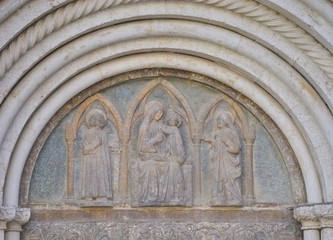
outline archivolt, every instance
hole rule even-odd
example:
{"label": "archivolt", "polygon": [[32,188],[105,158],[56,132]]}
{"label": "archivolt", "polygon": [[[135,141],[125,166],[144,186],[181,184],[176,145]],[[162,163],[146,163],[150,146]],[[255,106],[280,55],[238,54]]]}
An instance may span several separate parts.
{"label": "archivolt", "polygon": [[[287,39],[294,44],[308,56],[322,69],[329,79],[325,81],[327,85],[328,90],[332,92],[333,86],[333,59],[332,54],[328,51],[312,37],[296,25],[281,15],[263,5],[251,0],[219,0],[215,1],[209,0],[191,0],[197,2],[222,8],[250,18],[271,29]],[[0,56],[0,77],[4,75],[6,70],[10,69],[15,62],[32,47],[48,35],[73,21],[98,11],[124,4],[142,1],[145,0],[102,0],[98,1],[80,0],[69,4],[49,14],[30,27],[9,44],[7,48],[3,50]]]}
{"label": "archivolt", "polygon": [[[177,69],[184,69],[201,73],[211,77],[215,76],[219,80],[233,86],[235,89],[240,91],[262,105],[267,113],[274,119],[290,141],[291,144],[296,153],[301,165],[305,179],[306,186],[309,191],[307,192],[309,201],[320,201],[321,195],[318,181],[311,158],[304,141],[289,117],[276,101],[271,98],[267,93],[259,88],[254,84],[225,68],[213,62],[180,54],[154,53],[151,54],[137,55],[116,59],[94,67],[78,75],[70,80],[44,102],[42,106],[35,112],[25,127],[18,141],[7,176],[12,181],[6,181],[5,196],[5,204],[17,204],[18,197],[19,181],[20,177],[18,172],[21,172],[28,154],[33,144],[44,126],[59,108],[67,102],[71,97],[97,82],[110,76],[131,70],[149,67],[159,67],[163,66]],[[201,66],[200,70],[197,66]]]}
{"label": "archivolt", "polygon": [[[274,78],[272,74],[255,63],[253,59],[248,59],[243,55],[250,55],[245,49],[256,50],[257,56],[262,54],[267,56],[267,51],[248,40],[242,39],[242,44],[239,37],[228,31],[221,32],[214,28],[216,35],[229,40],[230,48],[234,44],[238,45],[238,50],[243,56],[237,54],[221,46],[201,40],[189,39],[177,39],[177,29],[182,30],[177,27],[177,21],[161,21],[130,23],[125,32],[140,39],[134,29],[144,32],[143,26],[164,29],[168,32],[167,26],[171,25],[174,30],[172,38],[164,37],[156,39],[156,37],[118,43],[123,41],[119,34],[106,34],[107,31],[115,31],[115,29],[105,29],[71,43],[51,55],[37,66],[22,80],[22,84],[34,82],[32,90],[23,101],[25,105],[21,110],[9,131],[7,136],[11,139],[18,141],[16,147],[7,141],[7,151],[3,151],[3,156],[7,156],[7,162],[12,152],[15,153],[12,157],[11,169],[15,169],[16,176],[18,167],[24,165],[21,161],[26,159],[32,145],[42,128],[55,112],[59,108],[70,98],[93,83],[115,74],[154,65],[153,58],[161,60],[154,66],[159,67],[165,66],[200,72],[215,78],[221,74],[214,74],[206,69],[208,62],[200,61],[206,65],[202,65],[203,70],[198,70],[198,67],[189,67],[187,62],[191,58],[180,55],[156,54],[152,57],[136,55],[133,54],[148,50],[153,51],[176,51],[198,56],[202,58],[206,58],[229,65],[232,68],[243,72],[248,78],[258,82],[274,96],[278,97],[284,105],[285,109],[293,109],[295,115],[298,109],[303,112],[308,111],[300,105],[297,107],[298,99],[292,100],[294,94],[288,94],[288,87],[284,87],[280,80]],[[292,123],[286,127],[286,122],[290,122],[285,112],[275,101],[271,100],[272,105],[267,104],[267,99],[263,100],[259,96],[270,99],[267,94],[254,85],[244,80],[240,82],[241,76],[236,76],[228,70],[220,67],[223,74],[223,81],[251,98],[267,111],[279,125],[289,139],[300,161],[307,179],[312,179],[306,183],[308,188],[320,190],[320,187],[309,187],[317,182],[315,172],[310,173],[307,168],[312,164],[311,155],[308,151],[304,141]],[[125,55],[134,55],[122,61],[115,60],[106,65],[109,67],[97,67],[85,72],[84,70],[104,61]],[[81,50],[81,54],[86,54],[79,58],[80,50],[68,58],[69,64],[56,59],[63,59],[73,46]],[[302,121],[298,113],[296,117],[304,134],[310,134],[302,124],[311,124],[311,122]],[[288,66],[270,53],[267,58],[280,63],[275,65],[284,68]],[[318,201],[319,192],[308,192],[309,201]],[[95,48],[107,46],[90,53],[80,47],[84,45],[88,50],[92,44]],[[10,194],[6,194],[7,203],[14,201],[16,194]],[[56,69],[48,72],[39,71],[50,64]],[[197,28],[189,25],[189,29],[201,29],[210,30],[192,22]],[[100,36],[109,36],[97,45],[94,36],[97,40]],[[292,73],[293,79],[297,82],[302,80],[297,73]],[[145,64],[137,66],[140,57],[147,59]],[[206,31],[196,33],[198,38],[205,36]],[[19,179],[6,183],[11,185],[17,183]],[[118,26],[119,31],[124,31],[125,26]],[[49,99],[45,100],[51,92],[55,92]],[[19,111],[16,107],[12,105],[14,113]],[[96,69],[99,69],[99,77],[96,77]],[[249,92],[248,83],[254,90]],[[8,175],[13,175],[14,171],[10,170]],[[5,189],[19,189],[12,186]],[[75,80],[68,81],[76,74]],[[122,36],[126,39],[130,39],[130,36]],[[84,76],[91,76],[86,81]],[[200,60],[192,61],[199,64]],[[38,105],[42,107],[37,112]],[[28,143],[24,138],[29,137]],[[49,79],[43,84],[44,79]],[[300,136],[295,140],[295,135]],[[32,119],[27,123],[31,115]],[[315,170],[314,165],[310,169]],[[116,35],[116,40],[112,38]],[[212,67],[210,63],[208,68]]]}

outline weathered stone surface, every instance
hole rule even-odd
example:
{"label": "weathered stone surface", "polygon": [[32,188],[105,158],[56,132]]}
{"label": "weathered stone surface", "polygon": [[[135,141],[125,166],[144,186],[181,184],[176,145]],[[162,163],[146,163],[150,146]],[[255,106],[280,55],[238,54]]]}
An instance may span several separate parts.
{"label": "weathered stone surface", "polygon": [[292,223],[228,223],[206,222],[194,222],[190,221],[174,222],[163,221],[141,222],[127,222],[104,222],[92,223],[36,222],[31,222],[24,228],[23,240],[38,240],[47,239],[51,240],[60,239],[86,239],[105,240],[109,239],[140,240],[152,239],[167,240],[203,240],[207,239],[216,240],[284,240],[301,240],[301,235],[298,226]]}
{"label": "weathered stone surface", "polygon": [[[185,195],[189,186],[185,186],[185,181],[182,166],[186,160],[186,155],[181,134],[179,128],[182,123],[182,117],[173,110],[166,110],[164,105],[160,102],[156,100],[152,100],[145,105],[144,114],[144,118],[140,126],[138,140],[138,145],[137,152],[140,160],[139,165],[140,171],[139,184],[140,188],[139,197],[139,205],[185,205],[187,199],[192,200],[192,196]],[[164,115],[166,115],[164,123]]]}
{"label": "weathered stone surface", "polygon": [[[68,110],[72,109],[57,126],[46,142],[37,160],[31,184],[30,202],[35,204],[51,202],[59,204],[73,204],[79,206],[111,206],[115,204],[129,204],[135,206],[172,206],[209,205],[215,206],[228,205],[241,205],[248,200],[245,192],[249,193],[256,202],[267,203],[290,203],[296,200],[292,192],[292,186],[287,176],[287,169],[283,157],[294,157],[285,151],[281,153],[265,129],[266,125],[261,125],[252,114],[239,105],[233,100],[216,89],[201,84],[202,77],[163,69],[165,77],[154,77],[158,70],[143,72],[134,72],[111,81],[105,81],[88,91],[90,96],[94,90],[98,92],[87,98],[76,107],[68,105]],[[96,131],[87,120],[93,111],[103,112],[103,126]],[[96,137],[96,145],[101,144],[103,151],[96,152],[95,157],[91,158],[91,165],[87,168],[88,154],[85,149],[91,146]],[[89,190],[101,191],[88,197],[82,193]],[[233,97],[233,92],[220,85],[222,91]],[[120,82],[137,77],[136,81]],[[272,123],[268,129],[276,132]],[[260,130],[255,135],[253,126]],[[276,145],[283,145],[281,138]],[[84,169],[89,169],[89,174]]]}
{"label": "weathered stone surface", "polygon": [[[31,183],[28,197],[23,184],[23,199],[27,205],[41,212],[32,216],[32,221],[24,230],[27,239],[42,236],[52,240],[60,232],[82,238],[108,237],[115,233],[116,239],[138,239],[143,233],[154,240],[155,229],[160,229],[161,239],[252,239],[279,239],[272,229],[278,229],[286,239],[298,239],[297,225],[292,222],[290,216],[283,219],[274,211],[260,216],[251,206],[274,206],[302,201],[304,195],[302,181],[295,181],[299,176],[293,153],[276,126],[253,102],[231,89],[209,78],[196,74],[166,69],[146,70],[124,74],[104,81],[81,93],[62,108],[45,129],[31,155],[23,183]],[[84,150],[93,145],[96,155],[91,159],[97,166],[91,165],[99,174],[92,174],[84,180],[87,174],[83,171],[88,155]],[[83,196],[84,191],[90,189],[90,183],[103,191],[89,197]],[[91,122],[94,115],[101,123],[97,130]],[[250,211],[243,211],[241,206],[249,206]],[[87,189],[81,189],[88,178]],[[31,180],[28,176],[35,165]],[[55,163],[63,168],[51,168]],[[108,183],[99,180],[110,178]],[[302,191],[293,193],[295,187]],[[45,226],[53,229],[49,233]],[[75,219],[83,219],[79,224]],[[165,233],[175,229],[170,235]],[[96,150],[103,146],[103,151]]]}
{"label": "weathered stone surface", "polygon": [[[1,212],[0,239],[20,240],[21,225],[30,219],[28,207],[45,213],[44,221],[37,218],[27,226],[47,224],[63,234],[59,237],[69,238],[58,224],[70,223],[71,230],[79,232],[77,237],[104,239],[115,237],[134,238],[142,233],[144,238],[181,238],[185,236],[191,239],[241,239],[292,238],[288,234],[292,223],[290,215],[285,222],[273,214],[269,222],[252,220],[256,211],[263,212],[265,208],[282,211],[287,208],[308,203],[331,203],[333,199],[333,115],[333,29],[332,0],[294,0],[290,1],[270,0],[162,1],[118,0],[35,0],[5,0],[0,2],[0,50],[0,206],[14,206],[16,214],[12,221],[7,222],[10,214]],[[295,217],[302,222],[304,240],[331,240],[333,236],[332,207],[327,204],[317,204],[310,212],[299,213],[295,210]],[[145,110],[151,101],[159,101],[167,108],[163,113],[146,114]],[[226,214],[227,209],[231,209],[230,217],[222,221],[209,218],[211,210],[216,210],[218,216]],[[136,220],[126,222],[120,211],[135,210]],[[271,223],[279,229],[280,236],[268,235]],[[192,218],[177,219],[177,212],[190,212]],[[78,211],[84,218],[68,218],[70,210]],[[123,232],[112,236],[104,231],[113,227]],[[227,112],[229,116],[218,123],[216,116]],[[154,218],[144,219],[145,214],[151,214],[154,209],[158,210]],[[193,234],[186,231],[184,224],[196,229]],[[229,232],[229,236],[219,235],[219,228]],[[90,118],[90,112],[103,111],[103,113]],[[173,112],[177,115],[170,123],[168,115]],[[178,73],[180,69],[200,74]],[[157,69],[133,72],[125,72],[147,68]],[[46,216],[52,208],[56,216]],[[284,230],[278,227],[282,224],[290,224]],[[94,117],[103,123],[92,123]],[[204,213],[196,218],[199,208]],[[145,122],[153,114],[155,120]],[[166,219],[161,211],[169,212]],[[45,233],[45,239],[54,237]],[[213,80],[199,75],[211,76]],[[96,228],[102,231],[88,230]]]}
{"label": "weathered stone surface", "polygon": [[16,209],[12,207],[0,207],[0,222],[8,222],[14,219],[16,211]]}

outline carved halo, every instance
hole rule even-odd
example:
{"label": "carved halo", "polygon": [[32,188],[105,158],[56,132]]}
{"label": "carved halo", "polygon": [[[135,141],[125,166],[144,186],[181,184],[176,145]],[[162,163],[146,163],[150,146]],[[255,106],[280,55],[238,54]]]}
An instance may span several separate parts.
{"label": "carved halo", "polygon": [[90,109],[86,117],[86,123],[88,128],[91,128],[91,121],[92,117],[98,115],[102,117],[103,121],[103,126],[100,127],[104,127],[107,123],[107,119],[106,115],[104,111],[100,109]]}
{"label": "carved halo", "polygon": [[165,108],[163,104],[157,100],[152,100],[146,104],[144,110],[144,115],[147,116],[150,111],[154,111],[159,110],[163,112],[164,115],[165,113]]}

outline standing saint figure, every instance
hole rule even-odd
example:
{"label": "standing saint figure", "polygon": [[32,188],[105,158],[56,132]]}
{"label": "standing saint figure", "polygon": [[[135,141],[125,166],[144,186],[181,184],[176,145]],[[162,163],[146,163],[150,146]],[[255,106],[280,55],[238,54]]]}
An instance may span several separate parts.
{"label": "standing saint figure", "polygon": [[175,205],[180,205],[185,203],[185,187],[184,176],[181,167],[185,161],[185,150],[183,144],[182,138],[180,133],[179,128],[182,123],[181,117],[175,112],[171,110],[167,112],[166,121],[167,125],[162,128],[162,131],[167,135],[166,139],[167,161],[167,169],[164,175],[162,189],[165,201],[166,204]]}
{"label": "standing saint figure", "polygon": [[215,205],[227,204],[232,205],[237,205],[241,204],[241,190],[240,179],[242,171],[240,161],[240,156],[241,146],[239,138],[234,122],[234,117],[231,112],[227,111],[220,113],[217,115],[213,132],[213,140],[203,139],[214,146],[211,159],[212,161],[212,199],[211,203]]}
{"label": "standing saint figure", "polygon": [[111,169],[111,161],[109,151],[109,144],[107,134],[104,128],[107,123],[107,118],[105,112],[100,109],[91,109],[86,116],[86,123],[87,129],[84,129],[83,135],[83,155],[81,165],[80,198],[94,200],[100,198],[112,199]]}
{"label": "standing saint figure", "polygon": [[160,163],[166,161],[165,135],[161,130],[163,125],[162,118],[165,112],[165,108],[163,104],[156,100],[153,100],[146,104],[144,111],[144,118],[139,130],[138,145],[138,154],[141,161],[140,164],[140,172],[139,181],[141,186],[139,198],[139,202],[144,205],[155,205],[159,203],[163,200],[163,194],[160,190],[162,178],[161,167]]}

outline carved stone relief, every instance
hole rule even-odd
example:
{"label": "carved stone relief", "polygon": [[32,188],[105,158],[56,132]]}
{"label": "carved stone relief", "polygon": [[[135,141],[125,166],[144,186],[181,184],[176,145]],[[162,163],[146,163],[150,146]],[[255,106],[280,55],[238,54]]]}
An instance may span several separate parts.
{"label": "carved stone relief", "polygon": [[[198,110],[198,117],[193,111],[185,96],[174,86],[163,78],[158,78],[150,81],[143,89],[136,91],[135,97],[128,102],[128,112],[122,116],[108,97],[100,94],[95,95],[83,102],[74,115],[66,131],[67,153],[67,197],[69,202],[83,206],[108,206],[113,205],[113,194],[119,196],[115,202],[122,204],[130,204],[134,206],[173,206],[210,205],[214,206],[229,205],[242,205],[243,197],[241,181],[242,169],[245,154],[241,142],[247,141],[243,133],[250,131],[249,124],[242,110],[232,100],[221,94],[201,106],[196,106]],[[119,138],[119,145],[112,146],[120,149],[119,165],[112,156],[110,149],[112,145],[108,138],[111,130],[106,127],[108,121],[115,124]],[[202,185],[201,176],[212,176],[208,183],[211,192],[209,198],[203,197],[201,191]],[[249,196],[253,198],[252,179],[247,176]],[[200,153],[202,148],[209,152],[210,160],[202,159]],[[80,155],[75,150],[75,145],[80,142]],[[79,156],[79,167],[75,167],[75,159]],[[252,155],[246,157],[252,167]],[[79,177],[75,177],[75,171],[79,168]],[[204,134],[210,130],[209,137]],[[209,143],[209,149],[203,142]],[[254,136],[253,128],[250,135]],[[203,165],[209,170],[204,171]],[[117,184],[112,181],[118,179]],[[248,171],[253,171],[251,166]],[[108,115],[105,109],[109,109]],[[251,149],[254,145],[248,145]]]}
{"label": "carved stone relief", "polygon": [[87,113],[85,122],[87,127],[84,131],[83,147],[83,153],[81,165],[80,192],[80,197],[83,199],[96,199],[101,198],[112,199],[111,168],[111,161],[108,148],[109,146],[108,138],[104,128],[107,122],[106,116],[103,110],[97,109],[92,109]]}
{"label": "carved stone relief", "polygon": [[[185,196],[185,182],[182,167],[186,159],[186,155],[184,149],[182,137],[178,128],[182,123],[182,119],[177,113],[170,109],[167,113],[163,104],[158,101],[154,100],[146,104],[144,111],[144,118],[139,130],[138,147],[139,160],[143,161],[139,163],[140,167],[140,172],[139,183],[141,187],[139,197],[139,205],[154,205],[158,204],[173,205],[184,205],[187,198],[191,198],[191,196]],[[166,116],[165,125],[163,122],[165,114]]]}
{"label": "carved stone relief", "polygon": [[[277,208],[269,220],[253,223],[248,219],[244,221],[237,214],[224,217],[226,209],[248,215],[241,206],[259,211],[261,204],[282,204],[302,201],[303,187],[298,180],[291,183],[289,179],[297,179],[297,166],[292,162],[294,157],[275,125],[248,99],[208,78],[194,74],[174,72],[170,70],[138,71],[106,80],[83,92],[68,103],[52,120],[39,139],[25,169],[30,169],[32,177],[27,174],[23,175],[21,204],[32,208],[34,216],[45,216],[41,220],[28,223],[24,230],[24,239],[56,239],[60,236],[66,239],[263,239],[300,239],[298,229],[288,216],[275,220],[276,213],[281,213],[281,208]],[[67,214],[67,210],[74,211],[83,222],[77,222]],[[223,219],[210,218],[212,212]],[[131,215],[123,216],[123,211],[130,211]],[[280,181],[267,180],[268,176],[273,179],[285,179]],[[293,168],[286,169],[285,160]],[[293,189],[297,189],[296,196],[292,195]],[[170,215],[160,218],[165,212]],[[207,209],[211,211],[206,217]]]}
{"label": "carved stone relief", "polygon": [[300,222],[302,223],[302,228],[303,230],[312,229],[318,229],[323,228],[321,229],[329,228],[327,229],[333,228],[333,204],[326,203],[324,204],[317,204],[300,206],[295,208],[294,211],[294,218]]}
{"label": "carved stone relief", "polygon": [[7,222],[8,222],[12,221],[15,217],[16,213],[16,209],[13,207],[0,207],[0,230],[6,229]]}
{"label": "carved stone relief", "polygon": [[211,152],[212,180],[211,179],[212,192],[211,205],[223,205],[227,204],[234,205],[240,205],[242,201],[240,179],[242,173],[240,156],[241,148],[240,140],[235,126],[233,113],[227,111],[215,113],[212,135],[213,134],[211,138],[205,137],[203,140],[212,146]]}
{"label": "carved stone relief", "polygon": [[[133,150],[131,155],[137,156],[137,161],[132,161],[132,167],[130,172],[132,187],[132,204],[135,206],[158,206],[156,205],[171,206],[192,205],[193,200],[192,167],[192,162],[189,158],[188,154],[191,150],[190,134],[189,113],[184,110],[188,105],[181,95],[173,86],[161,78],[151,82],[151,83],[138,94],[138,98],[133,103],[137,105],[134,115],[138,116],[133,123],[137,128],[137,134],[132,131],[131,143]],[[162,99],[157,98],[158,94]],[[177,99],[183,99],[179,102]]]}
{"label": "carved stone relief", "polygon": [[100,95],[96,95],[83,103],[74,115],[66,130],[67,156],[67,202],[81,206],[109,206],[113,205],[114,197],[114,188],[116,180],[119,176],[118,171],[114,167],[118,168],[119,156],[119,146],[117,136],[116,127],[114,127],[116,120],[112,117],[113,111],[112,104]]}
{"label": "carved stone relief", "polygon": [[36,222],[32,222],[25,226],[23,240],[60,239],[84,239],[107,240],[111,239],[138,240],[154,239],[167,240],[173,239],[182,240],[204,240],[208,239],[217,240],[283,240],[301,240],[301,235],[298,226],[293,223],[227,223],[205,222],[196,222],[188,221],[182,222],[155,221],[151,222],[112,222],[90,223],[56,223],[46,222],[42,223]]}
{"label": "carved stone relief", "polygon": [[[167,78],[157,77],[139,81],[135,84],[121,84],[113,88],[102,87],[98,93],[91,95],[69,113],[59,126],[57,138],[63,135],[66,143],[66,155],[61,157],[65,159],[66,176],[53,181],[57,183],[57,191],[61,190],[61,178],[64,182],[65,203],[83,207],[124,205],[143,206],[239,206],[252,204],[256,198],[260,199],[259,191],[266,193],[268,188],[262,189],[257,187],[265,183],[258,175],[266,172],[254,170],[258,160],[268,164],[266,160],[261,160],[259,156],[267,153],[257,153],[257,143],[267,144],[267,140],[263,140],[262,129],[257,142],[254,125],[258,123],[243,108],[228,96],[215,89],[210,89],[196,82],[192,87],[187,83]],[[55,157],[58,164],[62,161],[58,153]],[[42,152],[47,162],[49,152]],[[33,191],[40,191],[41,187],[33,187]],[[269,199],[273,202],[276,197],[272,195]],[[48,198],[45,193],[42,198]],[[278,153],[273,147],[269,148]],[[59,132],[62,127],[63,133]]]}
{"label": "carved stone relief", "polygon": [[7,222],[13,220],[15,216],[16,210],[14,207],[1,207],[0,210],[0,221]]}

